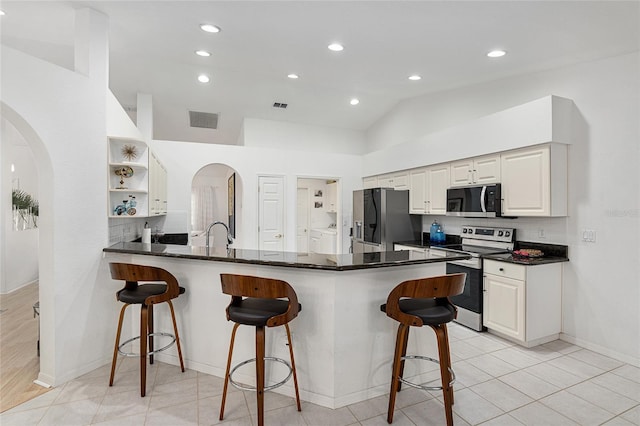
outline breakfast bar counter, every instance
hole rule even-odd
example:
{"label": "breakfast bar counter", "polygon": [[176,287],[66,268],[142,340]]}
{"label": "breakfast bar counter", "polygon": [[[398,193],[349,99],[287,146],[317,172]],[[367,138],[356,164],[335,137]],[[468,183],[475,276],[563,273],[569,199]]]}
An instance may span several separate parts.
{"label": "breakfast bar counter", "polygon": [[105,248],[103,252],[153,256],[186,259],[273,266],[336,271],[344,271],[397,266],[401,265],[435,263],[458,260],[467,259],[468,255],[449,252],[440,252],[436,255],[412,251],[399,251],[352,254],[321,254],[238,249],[232,248],[227,249],[216,247],[208,249],[201,246],[197,246],[162,244],[146,244],[135,242],[122,242]]}
{"label": "breakfast bar counter", "polygon": [[[217,248],[208,251],[203,247],[133,243],[119,243],[104,249],[106,262],[126,262],[161,267],[173,273],[187,292],[174,302],[178,319],[183,354],[187,368],[224,378],[228,346],[233,324],[226,320],[225,309],[231,299],[221,292],[220,273],[226,273],[259,276],[284,280],[293,287],[302,306],[299,316],[290,323],[298,373],[301,399],[331,408],[338,408],[388,393],[396,325],[379,309],[392,289],[402,281],[444,274],[446,261],[466,259],[468,255],[452,253],[434,255],[409,251],[356,254],[330,255]],[[254,357],[254,331],[249,327],[241,327],[238,332],[233,364]],[[288,359],[285,332],[278,327],[266,331],[266,355]],[[412,333],[409,343],[410,350],[436,358],[437,350],[433,333]],[[285,368],[276,366],[267,369],[266,383],[279,382],[286,374]],[[253,384],[255,372],[251,364],[237,371],[238,380]],[[156,317],[156,330],[171,330],[170,316],[159,313]],[[161,361],[178,365],[175,347],[156,356]],[[293,388],[290,382],[273,391],[293,396]],[[406,368],[407,376],[423,372],[408,363]],[[128,329],[131,334],[138,334],[132,324]],[[120,287],[114,283],[114,293]]]}

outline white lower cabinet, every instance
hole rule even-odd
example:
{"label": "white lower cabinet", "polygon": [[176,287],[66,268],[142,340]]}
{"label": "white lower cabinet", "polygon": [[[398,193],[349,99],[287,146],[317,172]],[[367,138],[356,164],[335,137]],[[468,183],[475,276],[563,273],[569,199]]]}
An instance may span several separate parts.
{"label": "white lower cabinet", "polygon": [[324,254],[336,254],[336,250],[337,236],[336,232],[331,230],[323,230],[312,229],[310,233],[310,241],[309,250],[311,253]]}
{"label": "white lower cabinet", "polygon": [[484,271],[483,324],[488,330],[525,346],[530,347],[557,339],[561,330],[561,317],[562,263],[555,263],[529,266],[490,260],[484,260]]}

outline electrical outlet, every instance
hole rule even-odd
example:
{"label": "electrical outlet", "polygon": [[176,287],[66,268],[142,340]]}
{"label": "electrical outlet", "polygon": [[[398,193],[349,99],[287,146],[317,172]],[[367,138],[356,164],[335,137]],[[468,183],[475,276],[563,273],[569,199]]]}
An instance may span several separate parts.
{"label": "electrical outlet", "polygon": [[544,239],[545,237],[545,230],[543,229],[538,229],[538,238],[540,238]]}
{"label": "electrical outlet", "polygon": [[587,229],[583,229],[582,234],[582,241],[585,242],[596,242],[596,232],[595,230]]}

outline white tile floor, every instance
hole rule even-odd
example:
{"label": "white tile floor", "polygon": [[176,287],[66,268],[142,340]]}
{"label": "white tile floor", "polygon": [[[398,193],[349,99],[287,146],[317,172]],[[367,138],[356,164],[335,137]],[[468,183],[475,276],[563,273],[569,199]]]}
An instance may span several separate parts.
{"label": "white tile floor", "polygon": [[[449,330],[453,364],[456,374],[454,416],[456,425],[605,425],[609,426],[640,425],[640,369],[559,340],[528,350],[486,333],[479,334],[452,323]],[[1,426],[56,425],[209,425],[221,423],[225,425],[255,425],[255,394],[230,388],[223,422],[217,421],[222,389],[222,379],[190,370],[182,374],[176,366],[158,363],[151,367],[148,376],[147,398],[139,398],[137,359],[120,359],[115,386],[108,387],[109,365],[105,366],[0,415]],[[270,392],[265,395],[265,424],[270,425],[367,426],[386,425],[387,395],[334,410],[303,402],[302,411],[297,413],[293,399]],[[445,424],[441,394],[407,388],[399,393],[393,425],[400,426]],[[131,374],[122,374],[131,369]]]}

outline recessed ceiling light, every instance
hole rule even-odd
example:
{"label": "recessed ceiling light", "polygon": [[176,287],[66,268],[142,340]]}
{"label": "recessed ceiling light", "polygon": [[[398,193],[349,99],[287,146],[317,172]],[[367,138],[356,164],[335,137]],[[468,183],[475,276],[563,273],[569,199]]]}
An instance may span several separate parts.
{"label": "recessed ceiling light", "polygon": [[352,98],[350,101],[350,104],[354,106],[359,104],[360,100],[356,98]]}
{"label": "recessed ceiling light", "polygon": [[329,45],[328,48],[330,50],[338,52],[338,51],[342,51],[344,48],[341,44],[335,43],[333,43]]}
{"label": "recessed ceiling light", "polygon": [[218,27],[214,25],[210,24],[201,24],[200,27],[203,31],[211,33],[217,33],[221,31],[222,30]]}
{"label": "recessed ceiling light", "polygon": [[497,58],[506,55],[506,51],[502,50],[494,50],[487,53],[487,56],[491,58]]}
{"label": "recessed ceiling light", "polygon": [[196,49],[195,54],[202,57],[207,57],[211,56],[211,53],[207,51],[203,50],[197,50]]}
{"label": "recessed ceiling light", "polygon": [[6,13],[2,10],[0,10],[0,16],[4,16],[5,14]]}
{"label": "recessed ceiling light", "polygon": [[416,81],[421,80],[421,76],[417,75],[412,75],[408,77],[409,80]]}
{"label": "recessed ceiling light", "polygon": [[300,77],[297,74],[293,73],[290,74],[289,73],[287,77],[291,79],[297,79]]}
{"label": "recessed ceiling light", "polygon": [[202,74],[198,76],[198,81],[202,83],[208,83],[210,82],[210,78],[206,75],[204,74]]}

